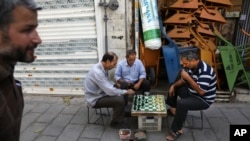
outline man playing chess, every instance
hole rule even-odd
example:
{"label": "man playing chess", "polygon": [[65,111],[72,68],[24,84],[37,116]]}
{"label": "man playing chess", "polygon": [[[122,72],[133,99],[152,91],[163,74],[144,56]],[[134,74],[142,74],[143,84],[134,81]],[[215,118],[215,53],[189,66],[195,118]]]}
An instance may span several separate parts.
{"label": "man playing chess", "polygon": [[[179,136],[183,134],[183,129],[182,131],[183,124],[187,116],[188,110],[203,110],[208,108],[214,102],[216,94],[216,75],[212,67],[211,67],[206,63],[200,60],[196,52],[188,51],[181,54],[181,58],[182,64],[184,69],[180,71],[180,75],[179,79],[170,86],[168,96],[165,103],[171,106],[169,114],[171,113],[175,116],[171,127],[171,133],[165,138],[169,141],[176,140]],[[176,100],[178,95],[182,99]]]}
{"label": "man playing chess", "polygon": [[128,50],[126,54],[126,59],[121,60],[118,64],[115,73],[115,79],[117,82],[119,88],[124,89],[128,89],[130,88],[136,91],[140,94],[143,94],[150,91],[150,84],[149,80],[146,79],[146,73],[145,68],[143,64],[140,60],[136,58],[136,54],[135,50],[131,49],[132,50]]}

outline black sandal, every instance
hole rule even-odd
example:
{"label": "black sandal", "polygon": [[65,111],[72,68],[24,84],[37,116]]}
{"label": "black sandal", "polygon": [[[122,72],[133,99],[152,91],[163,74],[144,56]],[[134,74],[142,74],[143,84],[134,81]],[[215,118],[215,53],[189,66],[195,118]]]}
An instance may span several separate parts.
{"label": "black sandal", "polygon": [[172,133],[168,136],[166,138],[167,141],[174,141],[180,137],[183,133],[176,131],[178,132],[170,132]]}

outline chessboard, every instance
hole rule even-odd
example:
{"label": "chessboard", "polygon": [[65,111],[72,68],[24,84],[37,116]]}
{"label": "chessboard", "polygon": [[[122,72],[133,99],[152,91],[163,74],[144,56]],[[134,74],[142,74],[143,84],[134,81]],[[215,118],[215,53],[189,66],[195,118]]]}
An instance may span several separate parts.
{"label": "chessboard", "polygon": [[135,116],[149,114],[166,115],[166,109],[165,100],[163,95],[151,95],[147,96],[141,95],[135,95],[133,98],[132,108],[131,110],[131,114]]}

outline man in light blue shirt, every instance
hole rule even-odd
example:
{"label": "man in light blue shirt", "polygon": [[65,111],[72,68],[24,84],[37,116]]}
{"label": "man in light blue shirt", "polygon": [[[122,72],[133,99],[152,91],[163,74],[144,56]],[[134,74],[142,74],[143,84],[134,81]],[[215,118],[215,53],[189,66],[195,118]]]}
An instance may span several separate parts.
{"label": "man in light blue shirt", "polygon": [[116,80],[118,85],[116,86],[122,89],[132,89],[136,91],[138,91],[139,94],[143,94],[150,91],[150,84],[149,80],[146,79],[146,73],[145,68],[143,64],[140,60],[136,58],[136,54],[135,50],[131,49],[133,50],[128,50],[126,54],[126,59],[124,59],[119,62],[115,72],[115,80]]}
{"label": "man in light blue shirt", "polygon": [[118,58],[116,54],[112,52],[107,52],[109,53],[105,53],[101,61],[92,67],[92,68],[88,73],[85,79],[84,85],[85,95],[85,96],[88,106],[95,108],[110,107],[114,108],[113,109],[113,114],[111,123],[111,127],[117,128],[121,128],[120,127],[123,121],[125,104],[124,97],[123,95],[130,94],[134,94],[134,91],[131,89],[125,90],[119,89],[115,87],[113,81],[110,80],[108,76],[108,70],[110,70],[116,67],[117,62]]}

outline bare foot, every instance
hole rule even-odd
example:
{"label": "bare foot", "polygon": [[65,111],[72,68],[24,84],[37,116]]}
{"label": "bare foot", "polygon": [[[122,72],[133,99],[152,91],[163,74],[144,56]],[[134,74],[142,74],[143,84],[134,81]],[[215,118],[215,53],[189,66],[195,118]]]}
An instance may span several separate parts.
{"label": "bare foot", "polygon": [[176,108],[172,108],[171,106],[170,111],[174,116],[176,113]]}

